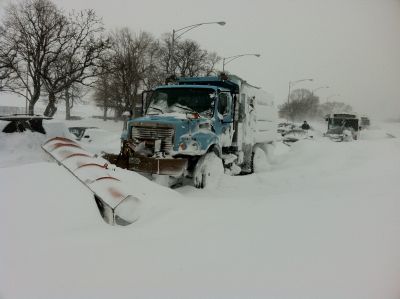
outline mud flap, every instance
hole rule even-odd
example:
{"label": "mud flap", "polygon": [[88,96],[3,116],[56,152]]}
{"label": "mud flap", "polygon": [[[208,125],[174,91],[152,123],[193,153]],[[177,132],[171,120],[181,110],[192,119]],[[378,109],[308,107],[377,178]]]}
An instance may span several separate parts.
{"label": "mud flap", "polygon": [[99,158],[88,152],[84,149],[75,141],[61,137],[55,137],[47,141],[42,145],[42,149],[67,170],[93,193],[93,195],[102,217],[106,222],[112,225],[127,225],[139,220],[141,208],[142,203],[140,199],[130,194],[122,182],[114,176],[114,172],[104,159]]}

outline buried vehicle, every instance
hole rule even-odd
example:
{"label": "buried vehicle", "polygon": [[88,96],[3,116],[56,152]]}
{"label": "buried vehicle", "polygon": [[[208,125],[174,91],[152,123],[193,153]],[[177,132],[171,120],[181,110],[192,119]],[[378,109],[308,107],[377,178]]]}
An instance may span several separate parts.
{"label": "buried vehicle", "polygon": [[329,114],[324,117],[327,122],[328,126],[327,132],[323,135],[328,137],[334,141],[346,141],[357,140],[359,135],[360,126],[359,125],[359,119],[356,114],[339,113],[335,114]]}
{"label": "buried vehicle", "polygon": [[40,115],[20,114],[13,114],[11,115],[4,115],[0,116],[0,121],[4,121],[8,122],[6,126],[2,129],[2,132],[7,133],[17,133],[15,132],[21,133],[26,131],[37,132],[43,134],[47,134],[43,126],[43,120],[49,120],[53,118]]}
{"label": "buried vehicle", "polygon": [[122,137],[122,148],[116,164],[138,172],[171,176],[177,178],[188,177],[192,178],[195,187],[202,188],[216,181],[219,175],[225,171],[231,174],[239,174],[252,173],[254,169],[254,156],[265,150],[267,144],[273,142],[276,138],[276,131],[277,111],[269,94],[256,87],[252,86],[242,79],[233,75],[227,76],[223,74],[219,77],[178,78],[173,84],[160,86],[149,92],[144,93],[143,100],[143,117],[129,119]]}
{"label": "buried vehicle", "polygon": [[83,138],[90,138],[90,136],[86,134],[87,130],[95,129],[99,129],[96,127],[85,127],[81,126],[79,127],[69,127],[68,129],[70,133],[74,135],[75,139],[76,140],[80,141]]}
{"label": "buried vehicle", "polygon": [[300,140],[307,139],[313,139],[313,135],[311,134],[310,130],[305,130],[301,128],[295,128],[288,131],[283,135],[282,142],[285,144],[290,146],[291,144]]}
{"label": "buried vehicle", "polygon": [[288,132],[296,128],[296,125],[292,123],[286,122],[282,122],[284,123],[279,123],[278,126],[277,132],[283,136]]}

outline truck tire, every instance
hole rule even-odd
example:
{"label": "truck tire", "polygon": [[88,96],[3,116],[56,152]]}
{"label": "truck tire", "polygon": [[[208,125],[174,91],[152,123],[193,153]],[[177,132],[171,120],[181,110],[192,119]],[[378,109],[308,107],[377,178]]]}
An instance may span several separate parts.
{"label": "truck tire", "polygon": [[201,189],[205,188],[208,189],[215,189],[217,186],[224,172],[223,164],[221,159],[213,152],[209,152],[201,157],[198,161],[195,167],[193,174],[193,182],[195,187]]}
{"label": "truck tire", "polygon": [[255,146],[252,152],[251,163],[251,173],[257,173],[265,171],[268,167],[267,153],[259,146]]}

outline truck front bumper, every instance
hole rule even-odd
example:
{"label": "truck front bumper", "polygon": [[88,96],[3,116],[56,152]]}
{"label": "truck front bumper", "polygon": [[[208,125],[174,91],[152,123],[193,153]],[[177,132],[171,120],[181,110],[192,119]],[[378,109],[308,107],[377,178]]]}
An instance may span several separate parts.
{"label": "truck front bumper", "polygon": [[137,156],[129,157],[129,169],[134,171],[155,174],[177,176],[181,176],[187,168],[188,160],[183,158],[157,158]]}

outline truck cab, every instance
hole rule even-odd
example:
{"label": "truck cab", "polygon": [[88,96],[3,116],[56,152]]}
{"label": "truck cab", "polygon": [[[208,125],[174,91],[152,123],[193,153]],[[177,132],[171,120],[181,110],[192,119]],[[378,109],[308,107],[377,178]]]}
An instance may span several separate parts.
{"label": "truck cab", "polygon": [[[143,101],[143,116],[128,120],[127,131],[124,139],[125,149],[129,157],[129,168],[136,171],[177,177],[184,176],[195,177],[198,172],[207,172],[204,168],[212,168],[211,165],[202,165],[207,163],[218,164],[219,169],[240,165],[240,171],[249,170],[249,153],[244,154],[245,140],[244,131],[251,131],[255,123],[251,123],[251,111],[254,107],[255,97],[245,94],[241,95],[241,84],[227,78],[213,77],[203,77],[199,78],[180,78],[173,84],[158,86],[146,94]],[[204,178],[200,178],[195,186],[200,187],[205,186]],[[240,103],[239,98],[244,99]]]}
{"label": "truck cab", "polygon": [[324,136],[328,136],[331,139],[335,141],[342,141],[357,140],[359,135],[360,127],[359,123],[359,119],[356,114],[340,113],[333,114],[329,114],[324,117],[327,122],[328,129]]}

